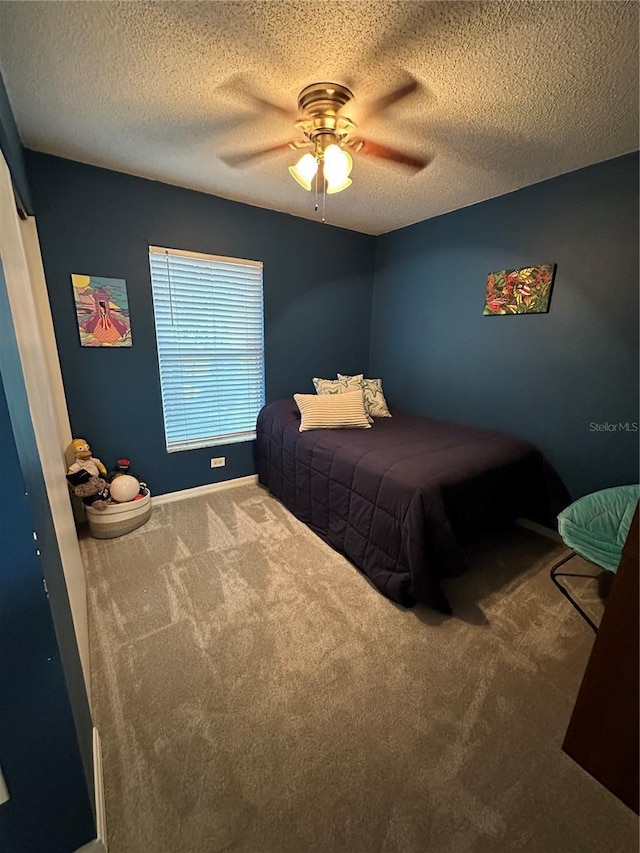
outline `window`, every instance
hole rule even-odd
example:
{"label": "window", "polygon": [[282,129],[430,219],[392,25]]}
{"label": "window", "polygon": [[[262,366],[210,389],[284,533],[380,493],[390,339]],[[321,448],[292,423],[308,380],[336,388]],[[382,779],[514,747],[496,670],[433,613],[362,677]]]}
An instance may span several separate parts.
{"label": "window", "polygon": [[149,252],[167,452],[172,452],[252,440],[256,437],[256,418],[264,402],[263,270],[261,262],[225,258],[151,246]]}

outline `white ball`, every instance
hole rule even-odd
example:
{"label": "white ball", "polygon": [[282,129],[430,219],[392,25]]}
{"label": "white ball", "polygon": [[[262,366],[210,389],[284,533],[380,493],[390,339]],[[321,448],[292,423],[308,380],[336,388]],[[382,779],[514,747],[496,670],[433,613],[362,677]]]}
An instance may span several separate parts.
{"label": "white ball", "polygon": [[133,500],[139,492],[140,488],[139,482],[134,476],[122,474],[116,477],[110,485],[110,490],[111,498],[118,502],[127,502]]}

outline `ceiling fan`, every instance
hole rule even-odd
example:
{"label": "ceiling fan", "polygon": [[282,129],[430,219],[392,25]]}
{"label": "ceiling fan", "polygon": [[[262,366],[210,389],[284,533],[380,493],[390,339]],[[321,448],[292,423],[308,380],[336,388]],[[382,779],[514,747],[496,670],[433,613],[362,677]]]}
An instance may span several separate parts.
{"label": "ceiling fan", "polygon": [[[352,183],[350,176],[353,165],[352,153],[387,160],[420,172],[428,164],[427,160],[369,140],[358,135],[355,123],[344,114],[344,109],[353,99],[353,93],[346,86],[335,83],[322,82],[308,85],[298,95],[298,118],[293,124],[300,132],[300,136],[274,146],[226,156],[222,158],[229,166],[241,166],[264,156],[288,149],[297,150],[310,149],[288,170],[298,184],[309,192],[315,184],[316,193],[334,194],[349,187]],[[412,78],[409,82],[370,104],[365,117],[378,113],[405,97],[417,88],[417,81]],[[272,107],[280,113],[289,112],[263,98],[254,98],[263,106]]]}

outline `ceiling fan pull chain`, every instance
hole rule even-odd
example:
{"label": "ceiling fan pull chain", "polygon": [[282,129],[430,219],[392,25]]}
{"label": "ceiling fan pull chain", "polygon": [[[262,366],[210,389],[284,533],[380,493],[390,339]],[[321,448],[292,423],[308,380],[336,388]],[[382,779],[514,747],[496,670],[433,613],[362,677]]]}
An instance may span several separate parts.
{"label": "ceiling fan pull chain", "polygon": [[322,206],[321,221],[325,224],[325,210],[326,188],[326,184],[324,172],[324,160],[323,158],[319,160],[317,175],[317,179],[321,180]]}
{"label": "ceiling fan pull chain", "polygon": [[321,220],[324,225],[325,222],[325,205],[326,193],[324,176],[323,174],[322,187],[322,215]]}
{"label": "ceiling fan pull chain", "polygon": [[316,201],[314,209],[314,212],[317,213],[318,211],[318,173],[317,170],[314,178],[314,182],[316,186]]}

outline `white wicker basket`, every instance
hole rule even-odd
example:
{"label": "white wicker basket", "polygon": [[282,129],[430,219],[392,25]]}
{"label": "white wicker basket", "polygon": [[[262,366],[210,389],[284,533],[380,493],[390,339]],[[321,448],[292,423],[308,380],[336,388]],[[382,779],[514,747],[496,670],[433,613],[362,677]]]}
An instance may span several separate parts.
{"label": "white wicker basket", "polygon": [[111,503],[105,510],[99,511],[87,506],[86,510],[90,531],[92,536],[99,539],[105,539],[116,538],[132,531],[143,525],[149,520],[152,509],[150,492],[147,488],[144,497],[138,500],[121,503]]}

